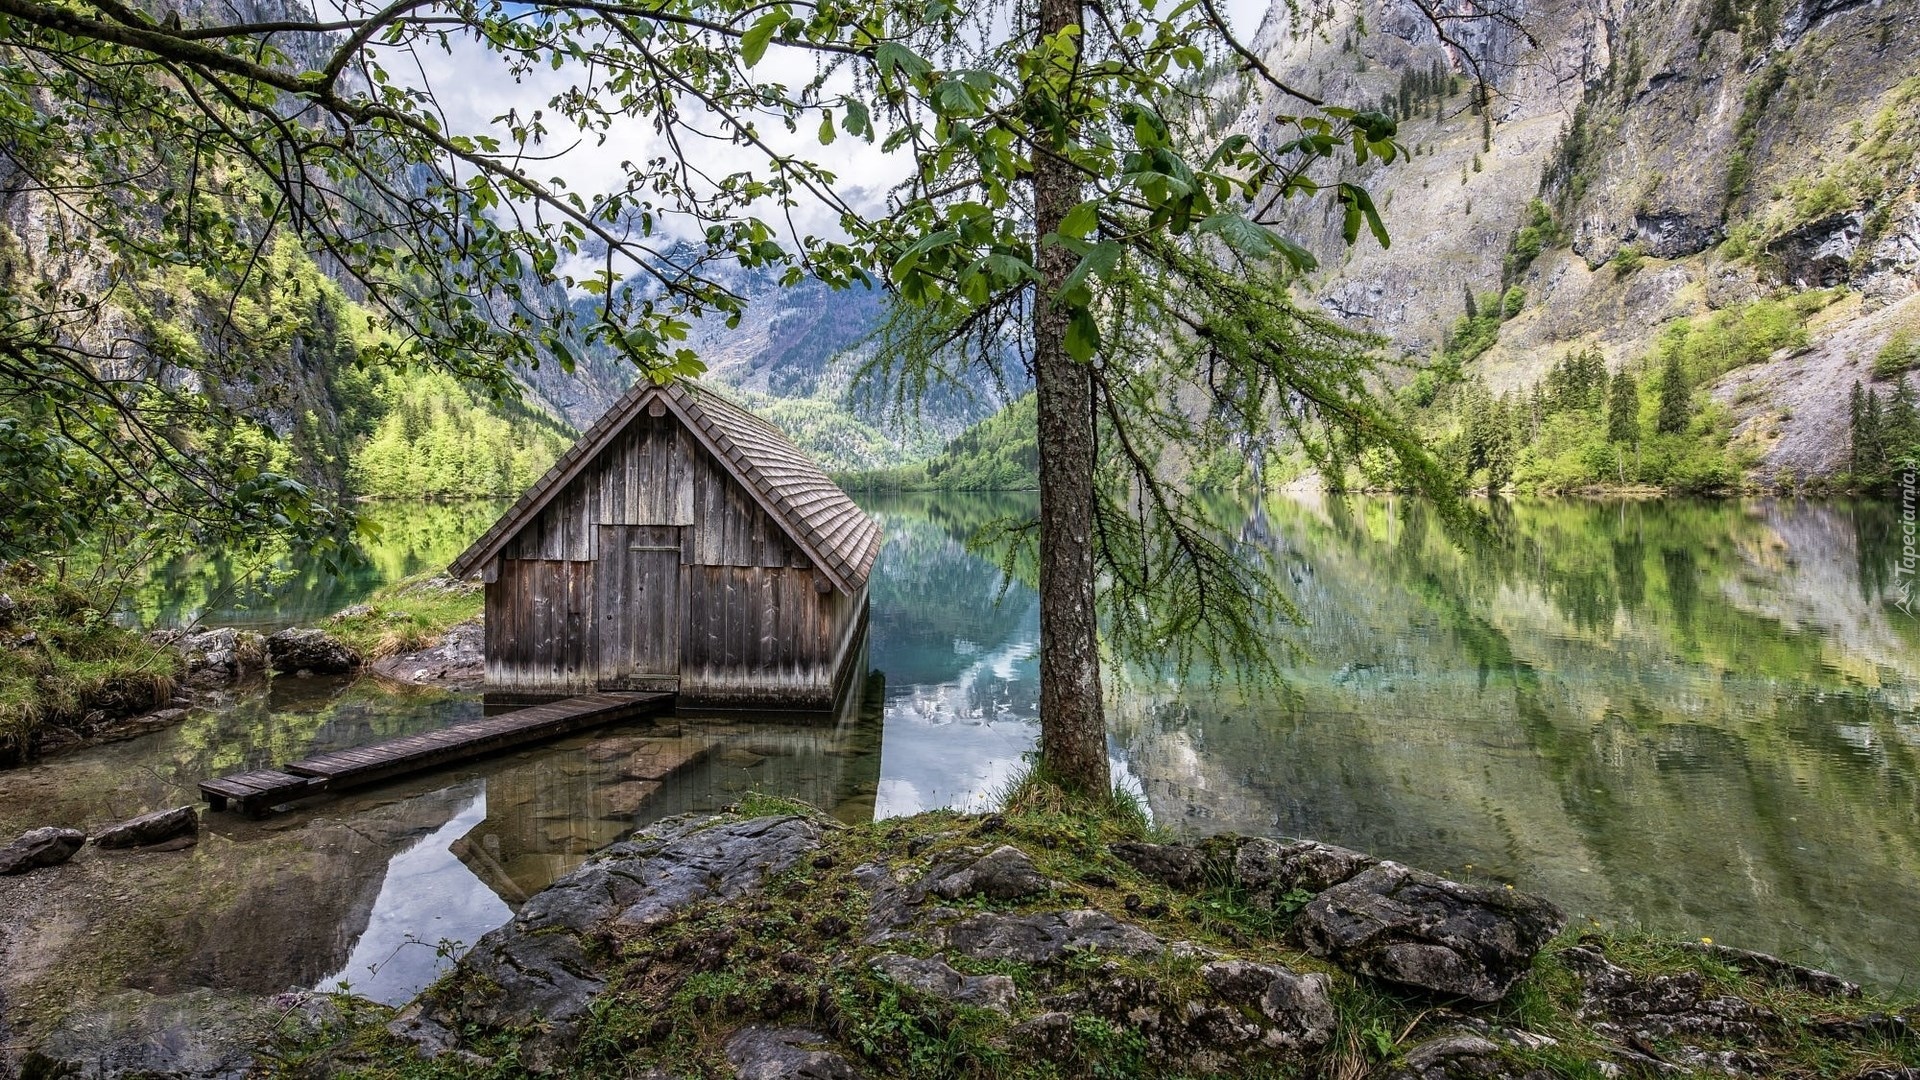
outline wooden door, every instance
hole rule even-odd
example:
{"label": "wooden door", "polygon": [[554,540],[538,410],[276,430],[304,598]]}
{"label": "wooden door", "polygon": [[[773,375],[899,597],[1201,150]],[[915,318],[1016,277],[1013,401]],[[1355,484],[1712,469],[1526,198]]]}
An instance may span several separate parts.
{"label": "wooden door", "polygon": [[681,530],[673,526],[614,526],[600,526],[596,605],[599,620],[600,684],[602,689],[677,690],[681,656],[682,617],[680,608]]}

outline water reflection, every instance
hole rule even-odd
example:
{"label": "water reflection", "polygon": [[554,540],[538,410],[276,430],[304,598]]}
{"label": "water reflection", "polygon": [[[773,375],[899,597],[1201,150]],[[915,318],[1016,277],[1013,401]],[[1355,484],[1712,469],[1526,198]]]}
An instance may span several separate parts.
{"label": "water reflection", "polygon": [[[1456,545],[1417,503],[1275,501],[1246,509],[1240,539],[1278,556],[1308,623],[1293,633],[1303,649],[1282,696],[1223,685],[1128,682],[1116,694],[1111,745],[1119,778],[1141,793],[1157,822],[1189,835],[1229,830],[1322,837],[1451,873],[1538,889],[1583,916],[1776,951],[1889,985],[1912,980],[1920,954],[1920,729],[1914,682],[1920,627],[1891,603],[1899,534],[1883,508],[1781,502],[1500,504],[1487,542]],[[966,543],[984,524],[1032,513],[1030,500],[945,497],[873,500],[888,538],[871,586],[870,678],[857,707],[834,723],[797,725],[766,715],[689,716],[591,734],[255,822],[221,815],[194,851],[121,856],[91,852],[53,874],[0,881],[0,907],[15,903],[37,937],[0,980],[13,1023],[27,1028],[120,986],[171,994],[196,986],[256,991],[343,981],[388,1000],[401,1000],[447,962],[434,943],[470,940],[596,848],[665,814],[720,808],[755,790],[804,798],[851,822],[945,806],[983,807],[1035,745],[1037,610],[1032,591]],[[322,680],[279,680],[268,694],[199,713],[175,729],[0,775],[0,834],[54,822],[88,826],[191,799],[198,779],[477,716],[473,697]]]}
{"label": "water reflection", "polygon": [[121,618],[139,627],[226,626],[271,630],[312,622],[368,598],[378,588],[418,573],[441,570],[502,513],[506,503],[495,499],[424,503],[388,502],[364,504],[356,510],[370,531],[344,552],[332,573],[317,560],[276,548],[260,553],[178,556],[155,570],[144,582],[126,591],[118,607]]}
{"label": "water reflection", "polygon": [[350,991],[374,1000],[391,1003],[405,1001],[438,976],[449,956],[456,956],[512,916],[506,902],[487,888],[454,852],[454,844],[487,817],[484,781],[461,786],[474,794],[451,820],[390,860],[365,926],[341,969],[315,983],[322,991]]}

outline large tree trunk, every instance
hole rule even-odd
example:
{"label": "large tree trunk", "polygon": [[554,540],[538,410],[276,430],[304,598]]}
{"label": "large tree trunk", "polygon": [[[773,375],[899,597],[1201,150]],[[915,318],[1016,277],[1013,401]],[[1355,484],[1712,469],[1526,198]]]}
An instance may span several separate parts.
{"label": "large tree trunk", "polygon": [[[1065,346],[1069,312],[1051,302],[1076,263],[1074,254],[1055,244],[1039,244],[1040,239],[1057,232],[1066,214],[1081,200],[1081,177],[1070,165],[1041,151],[1034,154],[1033,173],[1037,260],[1042,279],[1036,314],[1033,362],[1037,397],[1040,501],[1040,684],[1041,768],[1056,784],[1079,793],[1106,793],[1110,784],[1100,676],[1094,597],[1095,432],[1091,369],[1068,355]],[[1048,37],[1080,21],[1080,0],[1039,0],[1039,32]],[[1043,127],[1038,133],[1043,146],[1050,136]]]}

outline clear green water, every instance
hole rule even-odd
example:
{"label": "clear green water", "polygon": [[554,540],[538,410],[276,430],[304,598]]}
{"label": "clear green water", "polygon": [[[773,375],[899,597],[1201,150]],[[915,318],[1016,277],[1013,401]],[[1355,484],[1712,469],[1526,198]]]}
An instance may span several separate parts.
{"label": "clear green water", "polygon": [[508,505],[505,501],[474,500],[455,502],[376,502],[362,505],[357,512],[378,534],[348,553],[337,573],[327,573],[316,560],[274,549],[262,555],[183,555],[171,560],[120,597],[119,611],[126,622],[146,628],[188,626],[253,628],[267,631],[309,623],[366,599],[378,588],[418,573],[443,569]]}
{"label": "clear green water", "polygon": [[[1539,502],[1496,506],[1490,544],[1456,546],[1411,502],[1276,500],[1242,510],[1241,540],[1279,553],[1305,622],[1284,632],[1305,650],[1278,692],[1134,676],[1113,687],[1111,748],[1117,774],[1168,828],[1191,836],[1227,830],[1319,837],[1470,879],[1506,882],[1553,897],[1579,917],[1776,952],[1887,986],[1913,985],[1920,971],[1920,712],[1915,712],[1920,624],[1894,605],[1900,524],[1887,508],[1798,502]],[[474,941],[532,890],[634,825],[676,811],[719,807],[754,789],[805,797],[850,820],[987,804],[1035,744],[1037,609],[1033,591],[966,545],[983,523],[1032,513],[1031,498],[939,495],[872,501],[889,537],[873,578],[868,700],[837,725],[795,727],[774,716],[683,719],[681,731],[722,748],[631,812],[608,806],[624,779],[601,749],[649,729],[605,732],[312,806],[259,823],[216,815],[201,846],[183,854],[89,855],[54,873],[0,881],[0,905],[27,904],[34,940],[10,943],[0,989],[25,1028],[121,985],[167,994],[199,985],[253,991],[343,982],[387,1000],[402,1000],[448,961],[435,943]],[[475,713],[475,698],[355,683],[285,680],[164,732],[0,775],[0,834],[54,822],[90,825],[190,799],[201,777],[443,724]],[[453,553],[491,520],[494,507],[424,507],[420,534],[397,529],[367,563],[396,578]],[[247,607],[262,624],[297,620],[347,601],[313,587]],[[169,585],[141,610],[154,623],[211,608],[203,590]]]}

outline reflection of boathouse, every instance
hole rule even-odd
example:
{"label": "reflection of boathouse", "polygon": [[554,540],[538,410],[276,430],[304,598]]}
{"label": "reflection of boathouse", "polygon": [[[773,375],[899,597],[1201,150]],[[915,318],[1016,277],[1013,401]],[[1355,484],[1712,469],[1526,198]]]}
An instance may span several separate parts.
{"label": "reflection of boathouse", "polygon": [[451,568],[457,577],[480,574],[486,583],[486,689],[502,698],[563,696],[605,690],[672,690],[683,704],[826,709],[853,675],[866,615],[867,579],[882,538],[877,524],[779,431],[711,389],[683,381],[661,387],[643,382],[625,395]]}

